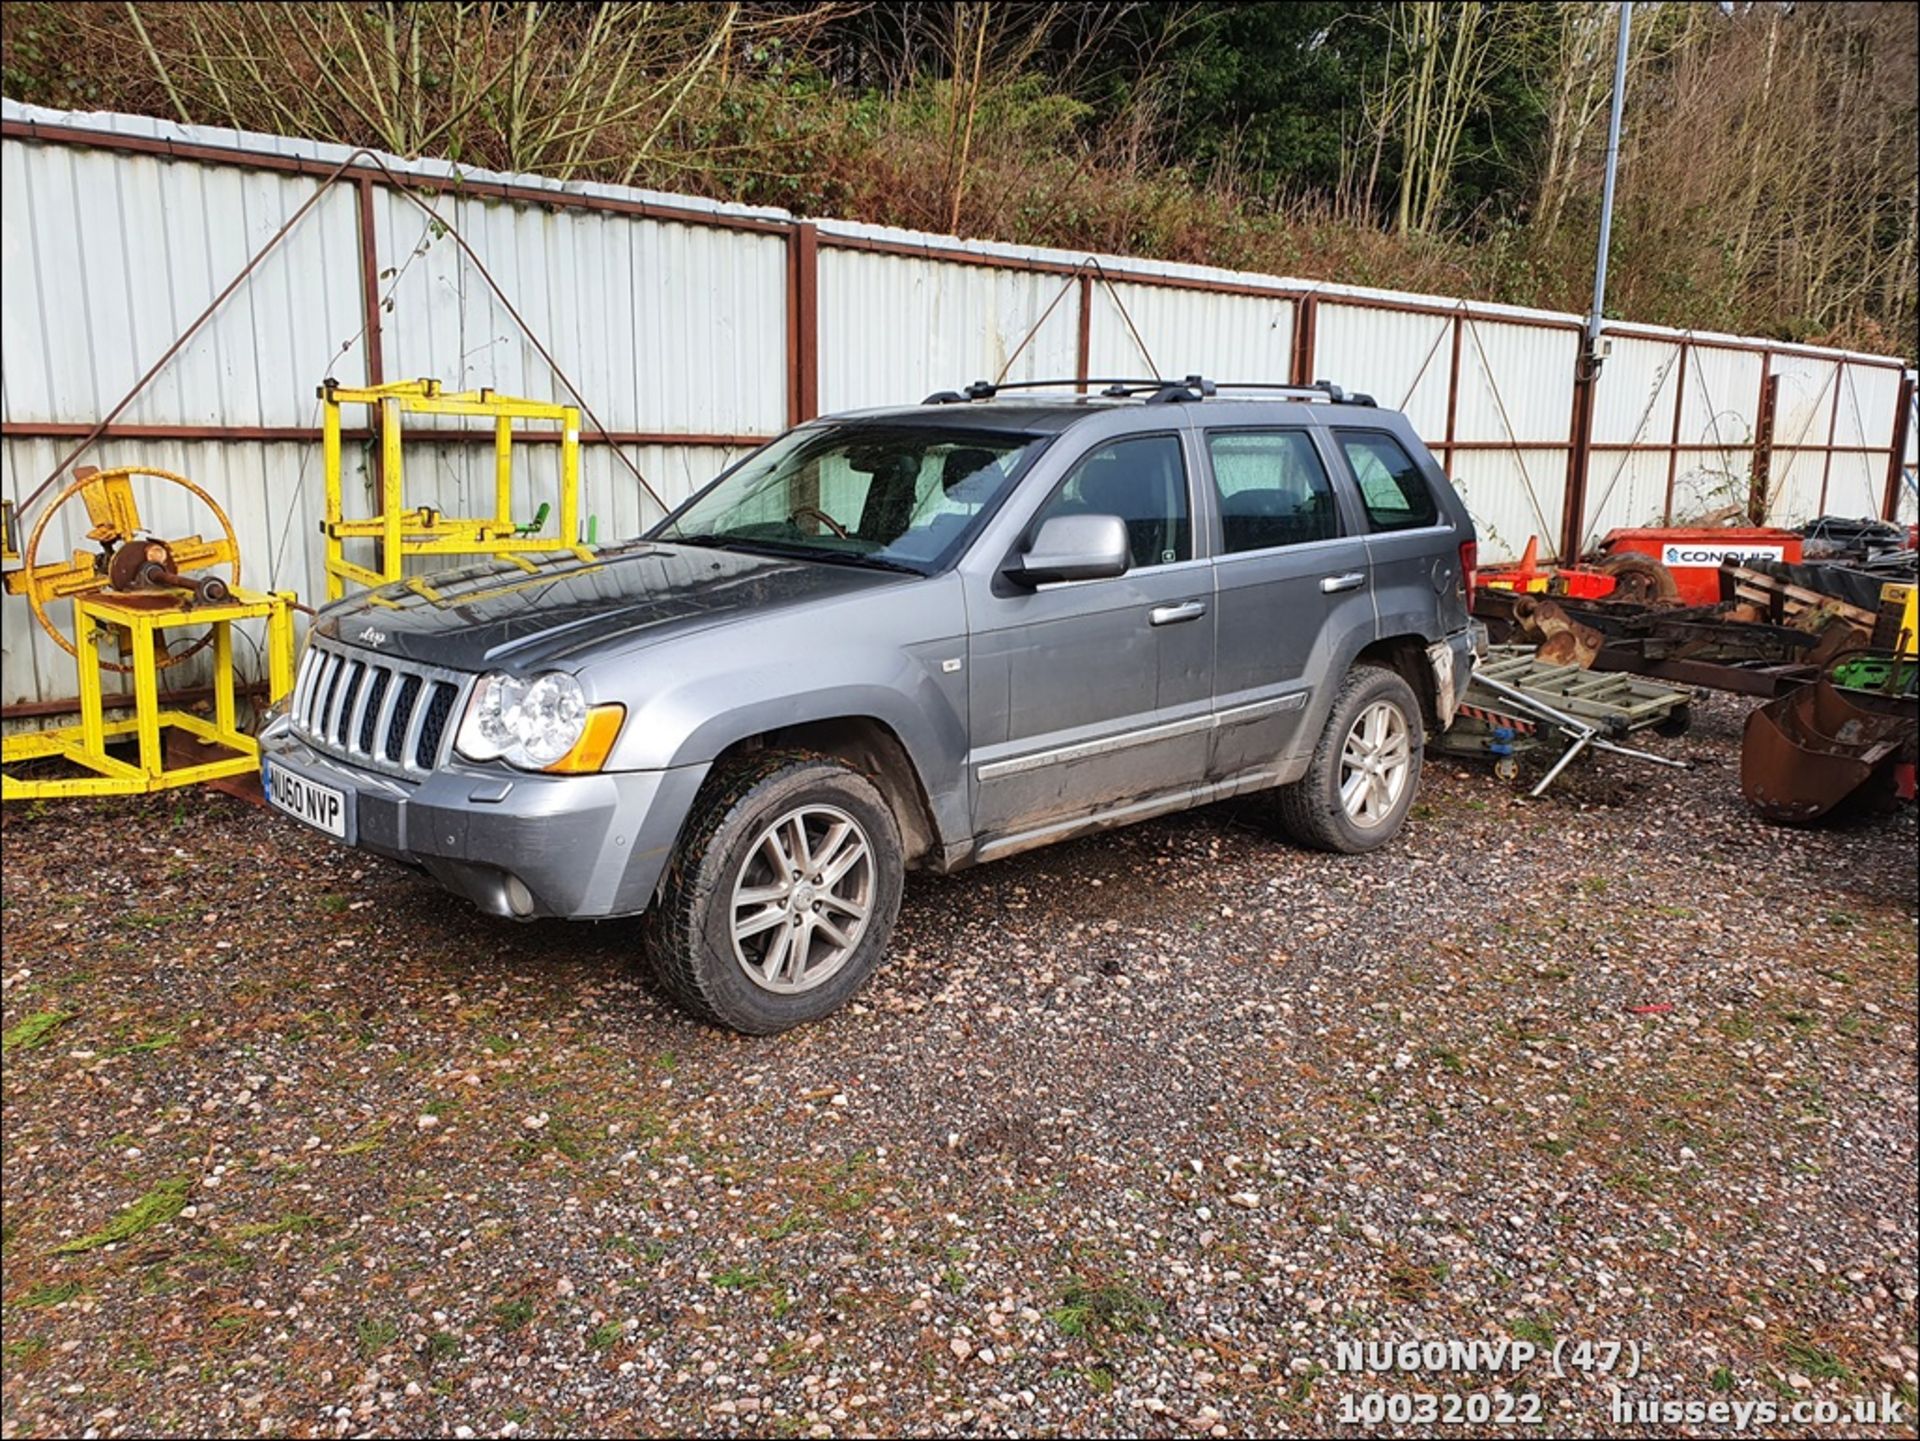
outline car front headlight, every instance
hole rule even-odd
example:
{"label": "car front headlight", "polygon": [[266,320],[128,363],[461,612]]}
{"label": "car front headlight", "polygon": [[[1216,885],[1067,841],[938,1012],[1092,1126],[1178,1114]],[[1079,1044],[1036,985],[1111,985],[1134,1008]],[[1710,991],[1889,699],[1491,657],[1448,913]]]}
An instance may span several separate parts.
{"label": "car front headlight", "polygon": [[502,759],[521,769],[578,772],[598,770],[610,752],[625,712],[618,704],[588,706],[583,688],[572,675],[551,671],[526,680],[499,673],[484,675],[475,686],[456,740],[456,750],[467,759],[479,761]]}

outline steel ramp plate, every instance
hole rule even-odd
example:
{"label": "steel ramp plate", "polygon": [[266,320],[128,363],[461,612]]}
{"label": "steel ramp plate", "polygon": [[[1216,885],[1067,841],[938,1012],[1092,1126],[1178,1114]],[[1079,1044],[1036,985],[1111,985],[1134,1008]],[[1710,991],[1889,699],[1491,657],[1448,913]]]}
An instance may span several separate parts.
{"label": "steel ramp plate", "polygon": [[1569,715],[1607,730],[1639,729],[1658,724],[1679,707],[1691,703],[1691,693],[1623,672],[1597,672],[1539,662],[1530,650],[1496,646],[1489,653],[1489,661],[1474,672],[1510,685]]}

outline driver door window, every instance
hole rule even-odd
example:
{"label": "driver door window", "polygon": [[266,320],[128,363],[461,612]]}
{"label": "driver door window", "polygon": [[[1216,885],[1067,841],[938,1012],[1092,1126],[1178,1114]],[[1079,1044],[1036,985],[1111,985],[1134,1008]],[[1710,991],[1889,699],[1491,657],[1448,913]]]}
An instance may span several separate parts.
{"label": "driver door window", "polygon": [[1131,546],[1131,569],[1138,570],[1190,560],[1193,554],[1187,481],[1180,441],[1174,435],[1154,435],[1117,440],[1091,452],[1076,465],[1037,517],[1033,529],[1057,515],[1114,514],[1126,524]]}

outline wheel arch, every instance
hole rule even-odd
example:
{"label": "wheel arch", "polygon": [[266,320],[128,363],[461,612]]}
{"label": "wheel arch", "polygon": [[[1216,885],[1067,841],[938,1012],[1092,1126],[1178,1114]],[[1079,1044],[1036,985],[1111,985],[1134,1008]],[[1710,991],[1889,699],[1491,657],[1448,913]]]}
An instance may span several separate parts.
{"label": "wheel arch", "polygon": [[1356,655],[1353,665],[1372,664],[1395,671],[1408,683],[1420,703],[1424,725],[1430,731],[1442,729],[1433,668],[1427,658],[1428,640],[1421,635],[1408,633],[1379,639],[1367,645]]}
{"label": "wheel arch", "polygon": [[941,837],[925,782],[900,736],[885,721],[870,715],[845,715],[799,721],[745,736],[727,745],[713,761],[713,774],[741,758],[770,751],[792,750],[831,757],[859,772],[875,785],[891,810],[901,831],[904,863],[912,869],[941,848]]}

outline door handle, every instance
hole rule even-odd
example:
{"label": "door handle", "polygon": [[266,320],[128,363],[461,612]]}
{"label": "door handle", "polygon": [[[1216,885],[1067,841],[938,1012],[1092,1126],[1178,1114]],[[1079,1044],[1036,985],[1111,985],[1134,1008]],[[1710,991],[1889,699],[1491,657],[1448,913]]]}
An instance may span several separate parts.
{"label": "door handle", "polygon": [[1321,592],[1331,594],[1356,589],[1365,584],[1366,576],[1358,571],[1323,578],[1320,583]]}
{"label": "door handle", "polygon": [[1183,603],[1156,607],[1149,612],[1149,623],[1155,627],[1197,619],[1204,615],[1206,610],[1205,602],[1193,600]]}

